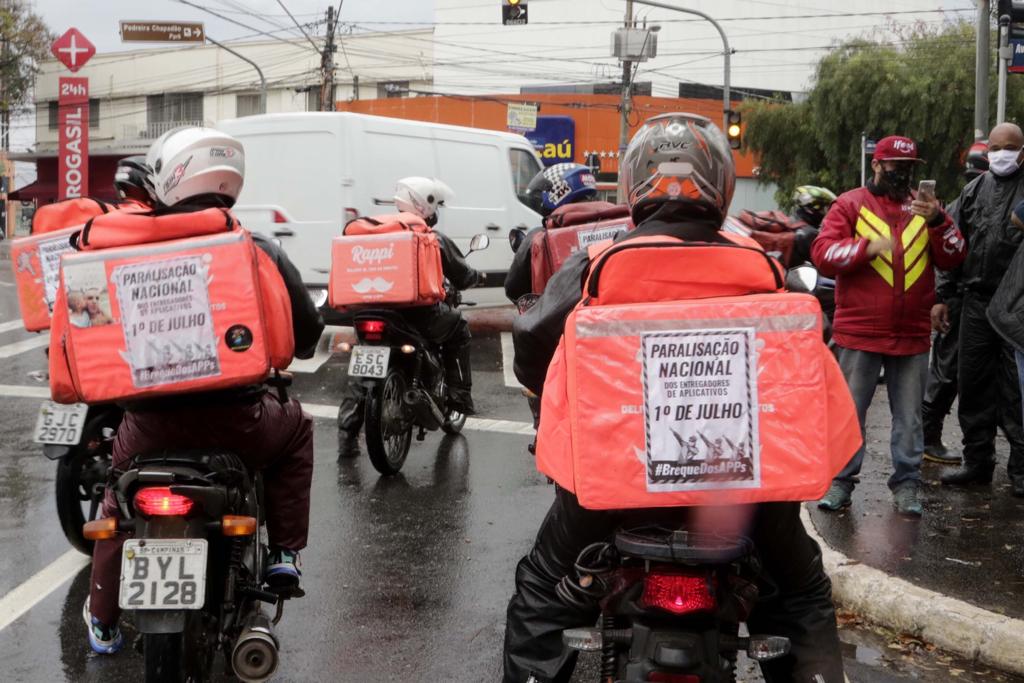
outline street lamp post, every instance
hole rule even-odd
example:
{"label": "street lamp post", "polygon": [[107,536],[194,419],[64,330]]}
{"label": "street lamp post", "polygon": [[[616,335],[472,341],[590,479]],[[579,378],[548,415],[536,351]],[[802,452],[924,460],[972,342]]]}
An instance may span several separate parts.
{"label": "street lamp post", "polygon": [[687,8],[682,8],[652,0],[631,0],[635,3],[699,16],[710,22],[717,30],[722,40],[724,52],[723,108],[723,131],[728,125],[728,112],[731,108],[730,85],[730,75],[731,71],[730,62],[731,49],[726,35],[721,25],[710,16],[700,11]]}
{"label": "street lamp post", "polygon": [[260,105],[261,113],[266,113],[266,108],[267,88],[265,79],[262,71],[256,63],[233,49],[215,40],[208,35],[205,35],[206,40],[253,66],[257,72],[260,80]]}

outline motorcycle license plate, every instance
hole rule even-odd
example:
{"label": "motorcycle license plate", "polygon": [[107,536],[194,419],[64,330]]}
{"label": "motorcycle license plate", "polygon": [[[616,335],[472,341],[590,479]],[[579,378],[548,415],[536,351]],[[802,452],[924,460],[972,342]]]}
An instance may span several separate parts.
{"label": "motorcycle license plate", "polygon": [[68,405],[60,404],[50,401],[44,401],[40,407],[34,431],[33,442],[42,444],[75,445],[79,444],[86,419],[88,408],[87,404],[79,403]]}
{"label": "motorcycle license plate", "polygon": [[391,348],[386,346],[361,346],[357,345],[352,348],[348,371],[349,377],[384,378],[387,372]]}
{"label": "motorcycle license plate", "polygon": [[122,566],[120,584],[119,605],[122,609],[135,610],[197,610],[202,608],[205,598],[207,543],[206,539],[131,539],[125,541],[122,554]]}

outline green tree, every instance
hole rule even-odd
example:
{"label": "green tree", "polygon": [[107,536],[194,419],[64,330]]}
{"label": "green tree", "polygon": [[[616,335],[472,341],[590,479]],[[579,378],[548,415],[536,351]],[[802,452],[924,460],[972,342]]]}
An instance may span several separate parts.
{"label": "green tree", "polygon": [[[840,192],[859,186],[861,133],[874,140],[894,133],[915,138],[924,162],[916,177],[936,179],[939,195],[948,200],[955,197],[963,185],[963,156],[973,140],[975,44],[973,25],[957,21],[932,30],[921,25],[894,34],[891,28],[886,39],[857,38],[838,46],[818,63],[812,88],[806,100],[795,104],[755,103],[744,105],[745,143],[759,158],[760,182],[777,184],[776,200],[784,207],[790,207],[793,188],[802,184],[819,184]],[[1024,85],[1011,75],[1008,80],[1007,115],[1012,121],[1024,115]],[[990,110],[995,112],[995,91]],[[997,82],[994,71],[990,82]]]}
{"label": "green tree", "polygon": [[9,132],[11,115],[17,112],[31,101],[34,80],[39,64],[49,53],[49,47],[54,39],[41,18],[32,11],[28,4],[22,0],[0,0],[0,149],[9,149]]}

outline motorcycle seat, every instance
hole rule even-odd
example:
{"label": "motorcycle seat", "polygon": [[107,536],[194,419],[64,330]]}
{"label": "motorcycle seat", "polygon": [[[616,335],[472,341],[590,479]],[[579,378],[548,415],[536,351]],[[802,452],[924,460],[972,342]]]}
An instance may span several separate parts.
{"label": "motorcycle seat", "polygon": [[754,550],[753,542],[749,538],[742,536],[728,536],[691,531],[684,529],[668,529],[661,527],[647,527],[618,531],[615,536],[615,546],[622,555],[639,559],[663,562],[691,564],[728,564],[742,559],[753,554]]}

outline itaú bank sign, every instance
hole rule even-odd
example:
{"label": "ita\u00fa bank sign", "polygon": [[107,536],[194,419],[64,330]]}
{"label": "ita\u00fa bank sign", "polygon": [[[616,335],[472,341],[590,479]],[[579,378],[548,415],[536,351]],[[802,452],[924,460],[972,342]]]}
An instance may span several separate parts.
{"label": "ita\u00fa bank sign", "polygon": [[59,116],[58,172],[59,184],[59,198],[64,199],[81,197],[88,194],[88,147],[89,111],[88,78],[62,77],[59,82],[59,98],[58,102]]}

